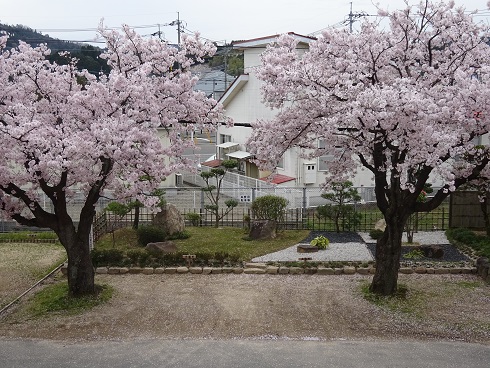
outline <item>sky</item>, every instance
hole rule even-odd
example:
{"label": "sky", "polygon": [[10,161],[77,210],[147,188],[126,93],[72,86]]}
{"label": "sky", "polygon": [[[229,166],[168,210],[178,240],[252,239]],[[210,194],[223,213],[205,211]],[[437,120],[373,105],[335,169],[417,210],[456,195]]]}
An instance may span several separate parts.
{"label": "sky", "polygon": [[[218,1],[195,0],[174,1],[162,0],[140,0],[134,1],[106,0],[0,0],[0,23],[12,25],[21,24],[56,38],[75,41],[96,41],[95,29],[102,18],[106,27],[119,27],[123,24],[127,24],[137,29],[140,34],[147,36],[157,33],[160,29],[162,37],[172,43],[177,42],[177,27],[168,25],[179,18],[182,22],[185,33],[199,32],[202,37],[220,43],[243,40],[289,32],[294,32],[304,35],[308,35],[329,27],[341,25],[349,16],[351,1],[337,0],[276,0]],[[375,3],[384,9],[392,10],[404,8],[404,0],[352,0],[352,10],[356,14],[377,15]],[[463,5],[468,10],[478,9],[487,13],[475,19],[490,22],[490,12],[486,7],[487,0],[455,0],[456,5]],[[413,5],[419,0],[410,0]]]}

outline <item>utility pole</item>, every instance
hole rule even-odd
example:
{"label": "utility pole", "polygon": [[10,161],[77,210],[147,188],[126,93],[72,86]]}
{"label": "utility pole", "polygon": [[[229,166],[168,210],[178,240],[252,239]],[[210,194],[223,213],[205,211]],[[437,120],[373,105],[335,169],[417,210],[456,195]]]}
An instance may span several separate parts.
{"label": "utility pole", "polygon": [[177,26],[178,41],[178,45],[180,45],[181,41],[181,27],[180,14],[181,13],[177,12],[178,18],[177,16],[177,20],[175,20],[170,23],[167,24],[170,26]]}
{"label": "utility pole", "polygon": [[349,30],[351,34],[353,31],[353,23],[354,23],[356,19],[366,16],[368,16],[368,14],[364,12],[357,13],[353,13],[352,7],[354,3],[350,2],[350,12],[348,15]]}

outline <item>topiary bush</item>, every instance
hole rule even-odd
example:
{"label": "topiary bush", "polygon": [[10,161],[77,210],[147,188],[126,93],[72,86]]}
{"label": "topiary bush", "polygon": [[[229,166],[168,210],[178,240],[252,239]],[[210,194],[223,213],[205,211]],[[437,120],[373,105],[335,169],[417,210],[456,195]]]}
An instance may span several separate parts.
{"label": "topiary bush", "polygon": [[284,211],[288,205],[289,201],[285,198],[273,195],[265,195],[254,200],[251,207],[253,215],[255,219],[264,220],[270,220],[278,222],[282,220],[284,216]]}
{"label": "topiary bush", "polygon": [[101,250],[95,249],[91,251],[92,262],[94,267],[105,266],[122,266],[124,263],[124,252],[119,249],[105,249]]}
{"label": "topiary bush", "polygon": [[369,236],[373,239],[377,240],[377,239],[381,238],[384,233],[382,230],[376,229],[374,229],[369,232]]}
{"label": "topiary bush", "polygon": [[167,234],[162,228],[154,226],[143,226],[137,229],[137,234],[138,244],[141,246],[145,246],[149,243],[157,242],[161,242],[166,240]]}
{"label": "topiary bush", "polygon": [[186,219],[190,222],[192,226],[199,226],[201,218],[200,214],[192,212],[190,213],[188,213],[185,215]]}

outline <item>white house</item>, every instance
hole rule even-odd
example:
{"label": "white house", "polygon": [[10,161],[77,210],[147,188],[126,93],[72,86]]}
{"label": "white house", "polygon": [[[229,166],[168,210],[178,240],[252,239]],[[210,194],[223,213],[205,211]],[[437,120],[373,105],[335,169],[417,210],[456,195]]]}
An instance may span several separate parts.
{"label": "white house", "polygon": [[[261,65],[260,54],[264,52],[267,45],[276,41],[279,35],[242,41],[234,42],[233,47],[244,51],[244,74],[238,77],[219,101],[223,104],[227,116],[233,119],[234,123],[233,127],[220,126],[217,133],[217,159],[238,159],[240,163],[239,171],[246,176],[257,179],[266,180],[270,173],[261,171],[250,161],[251,157],[247,150],[246,142],[251,134],[250,123],[260,119],[273,119],[275,112],[263,104],[260,88],[262,82],[258,80],[254,72],[254,67]],[[277,173],[273,178],[272,183],[286,187],[317,187],[324,182],[325,160],[334,159],[334,157],[322,157],[308,160],[300,157],[298,149],[292,148],[285,152],[282,160],[277,167]],[[369,187],[373,186],[373,174],[366,170],[361,172],[352,181],[356,187],[364,186]],[[299,53],[305,52],[314,38],[293,33],[289,33],[299,41],[297,47]]]}

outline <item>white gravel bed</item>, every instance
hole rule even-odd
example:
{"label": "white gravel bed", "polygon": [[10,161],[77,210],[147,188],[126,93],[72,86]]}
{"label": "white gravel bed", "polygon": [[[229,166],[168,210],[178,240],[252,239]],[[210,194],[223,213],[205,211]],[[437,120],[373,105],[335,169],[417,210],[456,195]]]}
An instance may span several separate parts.
{"label": "white gravel bed", "polygon": [[297,245],[285,249],[277,252],[258,257],[252,259],[252,262],[274,262],[297,261],[303,257],[308,257],[312,258],[312,261],[353,261],[366,262],[374,260],[374,259],[371,253],[363,243],[330,243],[329,248],[312,253],[297,253]]}
{"label": "white gravel bed", "polygon": [[[363,238],[364,243],[351,242],[347,243],[330,243],[328,250],[323,250],[313,253],[297,253],[297,245],[287,248],[283,250],[258,257],[252,259],[252,262],[276,262],[297,261],[303,257],[310,257],[314,261],[344,261],[361,262],[374,261],[373,256],[366,246],[366,243],[375,243],[376,241],[370,237],[368,233],[361,232],[357,233]],[[432,232],[418,232],[414,234],[414,241],[423,244],[437,244],[444,245],[449,243],[444,231],[434,231]],[[403,236],[403,241],[407,243],[407,237],[405,232]]]}
{"label": "white gravel bed", "polygon": [[[425,232],[418,232],[414,233],[414,237],[413,241],[422,244],[437,244],[441,245],[450,244],[446,236],[444,231],[427,231],[429,232],[423,231]],[[359,234],[366,243],[376,243],[376,240],[372,239],[369,235],[369,233],[359,232]],[[405,231],[402,239],[403,243],[408,241],[407,236]]]}

